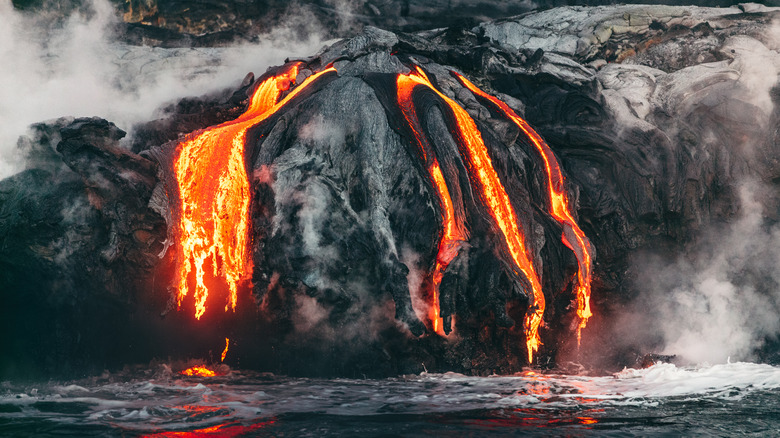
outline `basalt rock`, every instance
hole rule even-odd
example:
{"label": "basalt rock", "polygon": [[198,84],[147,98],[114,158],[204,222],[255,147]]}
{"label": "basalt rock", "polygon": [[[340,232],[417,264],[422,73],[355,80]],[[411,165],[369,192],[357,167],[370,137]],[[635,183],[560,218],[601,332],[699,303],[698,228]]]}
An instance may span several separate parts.
{"label": "basalt rock", "polygon": [[[780,62],[772,29],[779,12],[759,7],[712,9],[685,7],[615,6],[595,8],[562,8],[483,24],[404,34],[369,27],[359,36],[338,42],[302,62],[298,82],[331,64],[338,70],[313,82],[311,88],[248,131],[245,158],[252,194],[251,204],[253,271],[237,314],[224,313],[218,303],[198,322],[174,309],[171,292],[176,235],[171,212],[179,205],[173,167],[179,136],[242,113],[256,84],[276,72],[249,78],[236,93],[218,103],[172,108],[167,118],[137,128],[132,152],[117,146],[122,133],[107,121],[92,119],[62,120],[37,126],[36,136],[22,141],[30,151],[29,169],[0,183],[1,281],[5,338],[14,339],[3,361],[4,374],[47,355],[26,349],[33,333],[61,350],[55,362],[112,366],[172,354],[196,354],[205,342],[219,348],[223,336],[238,340],[234,350],[242,365],[291,374],[384,375],[432,370],[474,373],[513,372],[526,364],[522,317],[532,300],[528,280],[513,269],[497,229],[472,185],[455,133],[453,114],[433,92],[416,92],[414,102],[424,130],[441,162],[456,208],[467,220],[469,238],[446,270],[441,283],[442,314],[456,331],[449,339],[435,335],[415,311],[412,298],[435,263],[443,216],[426,169],[397,100],[396,77],[420,66],[437,89],[462,106],[476,122],[517,215],[547,299],[539,364],[551,366],[575,355],[574,286],[578,260],[561,241],[562,228],[547,211],[543,163],[521,130],[467,90],[451,73],[456,70],[508,104],[541,134],[560,161],[574,215],[594,249],[592,326],[583,332],[584,348],[594,348],[614,366],[633,363],[636,353],[611,349],[606,323],[633,295],[630,256],[642,248],[669,255],[685,249],[708,223],[729,220],[736,212],[737,184],[749,178],[771,186],[780,180],[775,86]],[[92,325],[80,311],[122,308],[100,314],[124,325],[109,335],[124,344],[151,334],[158,337],[120,356],[86,333]],[[777,197],[763,199],[767,211],[777,211]],[[49,372],[57,367],[51,361],[37,368]],[[67,300],[68,317],[55,309]]]}

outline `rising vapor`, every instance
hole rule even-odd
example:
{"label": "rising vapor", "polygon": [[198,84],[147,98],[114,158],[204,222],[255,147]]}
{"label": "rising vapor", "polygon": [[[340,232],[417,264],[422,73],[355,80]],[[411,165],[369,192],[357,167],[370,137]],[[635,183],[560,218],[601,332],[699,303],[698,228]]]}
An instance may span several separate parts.
{"label": "rising vapor", "polygon": [[237,86],[237,81],[251,71],[261,75],[269,66],[282,64],[285,58],[311,54],[322,46],[323,40],[316,24],[310,24],[307,38],[303,40],[295,37],[299,32],[283,24],[271,30],[256,43],[244,43],[218,48],[165,48],[129,45],[121,41],[115,31],[118,20],[115,10],[108,0],[89,0],[87,11],[75,10],[67,18],[54,21],[45,15],[21,12],[14,9],[10,1],[0,1],[0,59],[4,60],[0,66],[0,119],[4,120],[0,132],[0,180],[24,168],[24,154],[16,148],[17,140],[32,123],[65,116],[98,116],[113,121],[132,136],[132,125],[154,118],[155,110],[164,104],[189,96],[198,96]]}

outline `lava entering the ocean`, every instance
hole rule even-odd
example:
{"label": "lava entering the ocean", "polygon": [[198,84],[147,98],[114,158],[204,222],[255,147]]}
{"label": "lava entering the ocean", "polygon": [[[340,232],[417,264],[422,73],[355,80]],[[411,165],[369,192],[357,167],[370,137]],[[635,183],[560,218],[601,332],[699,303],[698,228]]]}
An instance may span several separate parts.
{"label": "lava entering the ocean", "polygon": [[497,98],[486,93],[464,77],[456,72],[451,72],[459,81],[474,94],[489,102],[520,128],[536,149],[544,162],[546,176],[549,195],[549,213],[563,226],[562,242],[575,253],[578,264],[578,283],[576,292],[577,304],[577,314],[579,321],[577,332],[578,346],[581,340],[581,331],[586,325],[588,320],[592,315],[590,307],[591,283],[591,250],[589,241],[572,216],[564,178],[561,172],[559,163],[549,146],[527,122],[519,116],[505,103]]}
{"label": "lava entering the ocean", "polygon": [[228,352],[229,346],[229,338],[225,338],[225,347],[221,355],[221,362],[224,362],[226,356]]}
{"label": "lava entering the ocean", "polygon": [[294,84],[301,62],[289,64],[280,74],[267,78],[256,89],[247,110],[236,119],[201,131],[180,143],[174,167],[181,202],[178,220],[178,244],[177,265],[178,289],[177,302],[179,307],[189,291],[189,274],[195,269],[195,316],[198,320],[204,313],[209,292],[204,280],[207,260],[211,262],[214,277],[223,277],[231,291],[224,311],[231,307],[235,312],[238,284],[251,269],[252,260],[248,250],[250,190],[244,158],[244,153],[247,130],[271,116],[310,84],[326,73],[336,71],[332,66],[310,76],[280,101],[279,97]]}
{"label": "lava entering the ocean", "polygon": [[[472,187],[486,205],[501,232],[512,260],[516,266],[531,285],[533,300],[524,320],[529,364],[533,361],[533,355],[541,344],[538,333],[545,307],[545,300],[539,278],[527,252],[523,231],[506,191],[497,174],[480,133],[474,121],[462,107],[439,91],[430,81],[422,70],[415,65],[415,70],[406,75],[400,74],[397,79],[399,102],[423,150],[426,150],[417,127],[416,116],[410,117],[416,111],[410,97],[415,86],[423,86],[433,91],[451,110],[456,122],[457,140],[468,171]],[[441,258],[442,248],[448,248],[440,243],[436,269],[443,271],[447,265],[439,266],[439,258],[449,263],[457,252],[448,260],[446,256]],[[436,184],[441,204],[446,206],[448,197],[437,182]],[[449,226],[447,222],[447,210],[443,207],[445,224],[441,242],[446,242]],[[430,167],[433,176],[439,164],[432,160]],[[435,299],[432,308],[439,304]],[[436,180],[435,174],[432,179]]]}
{"label": "lava entering the ocean", "polygon": [[184,370],[180,372],[181,375],[190,376],[209,377],[213,377],[218,374],[204,365],[200,365],[198,366],[194,366]]}

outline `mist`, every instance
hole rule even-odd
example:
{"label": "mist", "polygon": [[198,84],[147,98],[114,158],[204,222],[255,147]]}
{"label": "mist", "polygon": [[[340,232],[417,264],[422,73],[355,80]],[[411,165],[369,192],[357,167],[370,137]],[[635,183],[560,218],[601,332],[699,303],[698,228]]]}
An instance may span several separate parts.
{"label": "mist", "polygon": [[693,254],[682,255],[672,261],[658,258],[641,258],[644,265],[640,282],[645,285],[633,318],[644,319],[644,326],[654,327],[663,340],[662,353],[676,355],[687,362],[712,364],[740,360],[754,360],[754,351],[768,339],[776,339],[780,332],[780,320],[776,317],[780,311],[780,225],[767,226],[762,205],[756,201],[756,193],[760,191],[756,183],[744,183],[740,189],[740,214],[733,223],[720,227],[712,227],[702,239],[702,243]]}
{"label": "mist", "polygon": [[[739,75],[707,99],[726,103],[738,102],[753,115],[738,141],[725,144],[731,151],[732,159],[741,163],[731,190],[735,200],[730,207],[735,213],[730,216],[705,223],[687,251],[670,259],[657,255],[640,254],[634,257],[633,265],[638,277],[635,284],[639,297],[620,325],[622,330],[635,330],[640,327],[651,335],[631,334],[637,338],[656,338],[661,340],[659,353],[675,355],[689,363],[724,363],[730,360],[757,360],[756,353],[767,341],[777,341],[780,331],[780,233],[776,217],[777,201],[776,189],[768,179],[770,164],[762,155],[761,142],[772,141],[755,134],[766,130],[777,116],[773,96],[780,72],[779,33],[780,26],[776,21],[763,44],[752,38],[737,36],[726,41],[723,52],[728,58],[728,66]],[[714,144],[721,140],[713,133],[703,139]]]}
{"label": "mist", "polygon": [[17,139],[24,134],[30,124],[64,116],[99,116],[115,123],[132,137],[134,123],[155,119],[155,110],[164,104],[188,96],[199,96],[239,85],[243,77],[250,71],[260,75],[270,66],[281,64],[288,57],[307,56],[317,51],[325,42],[317,23],[307,24],[306,38],[300,39],[300,17],[270,30],[256,43],[242,43],[220,48],[179,48],[171,49],[129,45],[118,40],[115,30],[119,19],[113,6],[106,0],[91,0],[86,7],[73,12],[63,20],[53,20],[43,14],[24,13],[14,9],[10,1],[2,0],[0,4],[0,60],[0,117],[3,121],[0,131],[0,180],[24,168],[24,156],[17,146]]}

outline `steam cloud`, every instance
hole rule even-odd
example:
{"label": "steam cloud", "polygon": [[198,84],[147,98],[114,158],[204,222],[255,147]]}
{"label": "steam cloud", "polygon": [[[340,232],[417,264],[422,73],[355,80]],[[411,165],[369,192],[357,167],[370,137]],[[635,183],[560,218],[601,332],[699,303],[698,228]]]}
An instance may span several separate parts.
{"label": "steam cloud", "polygon": [[86,11],[75,11],[63,21],[54,21],[42,14],[30,15],[15,10],[9,0],[0,2],[0,81],[0,121],[0,179],[12,175],[24,166],[24,158],[16,146],[17,140],[32,123],[64,116],[99,116],[114,122],[121,128],[130,132],[135,123],[153,119],[155,110],[165,103],[187,96],[196,96],[236,86],[249,70],[261,75],[268,66],[281,64],[287,57],[310,55],[322,46],[323,40],[316,23],[308,25],[308,39],[300,40],[300,23],[274,28],[257,43],[245,43],[223,48],[199,48],[171,49],[131,46],[118,41],[112,30],[117,23],[116,12],[108,0],[91,0]]}
{"label": "steam cloud", "polygon": [[[377,340],[381,332],[396,324],[394,317],[394,302],[388,297],[376,297],[376,287],[360,274],[353,274],[347,282],[342,283],[330,277],[333,270],[332,262],[341,258],[336,247],[331,244],[323,244],[325,227],[334,225],[329,219],[329,211],[336,200],[327,185],[317,176],[305,179],[295,190],[279,197],[292,199],[294,204],[300,208],[296,214],[302,240],[301,252],[310,258],[308,273],[302,282],[317,290],[317,294],[325,301],[306,295],[297,295],[292,319],[295,331],[291,336],[295,337],[297,342],[306,342],[321,348],[325,345],[335,348],[352,348],[359,344],[369,344]],[[314,143],[335,148],[347,143],[345,128],[326,120],[319,114],[297,131],[299,138],[304,144]],[[341,210],[347,221],[338,221],[340,233],[346,235],[356,231],[353,227],[358,214]],[[347,300],[337,304],[326,302],[334,290]],[[282,174],[277,181],[300,176]],[[276,185],[277,192],[280,186],[291,185],[286,183]]]}
{"label": "steam cloud", "polygon": [[713,231],[705,238],[707,244],[690,259],[682,258],[672,263],[655,262],[650,264],[646,280],[650,281],[649,291],[643,295],[642,304],[654,317],[653,325],[659,328],[664,339],[664,353],[678,355],[692,362],[720,363],[729,360],[750,360],[754,350],[768,338],[776,338],[780,331],[780,320],[777,316],[780,311],[780,226],[765,227],[763,206],[755,200],[756,184],[745,183],[740,189],[741,213],[738,219],[723,230]]}
{"label": "steam cloud", "polygon": [[[680,355],[685,360],[698,363],[720,363],[729,360],[751,360],[756,350],[768,340],[777,340],[780,329],[780,225],[771,225],[768,220],[767,204],[772,205],[773,189],[753,175],[746,175],[737,183],[739,195],[738,216],[727,225],[712,225],[701,234],[696,251],[673,261],[642,258],[640,270],[638,309],[631,317],[660,334],[663,339],[663,353]],[[745,126],[746,133],[765,130],[775,108],[771,97],[780,73],[780,23],[775,23],[765,45],[749,37],[734,37],[726,42],[723,52],[730,57],[729,66],[739,72],[739,77],[721,98],[738,99],[754,106],[760,116],[754,120],[756,127]],[[745,143],[730,145],[751,169],[760,159],[754,139],[747,133]]]}
{"label": "steam cloud", "polygon": [[419,320],[424,321],[427,317],[427,311],[431,306],[422,297],[422,285],[425,275],[425,271],[421,268],[420,263],[421,255],[417,253],[412,249],[405,245],[401,250],[401,255],[400,259],[409,270],[407,277],[407,281],[412,299],[412,306],[416,316]]}

